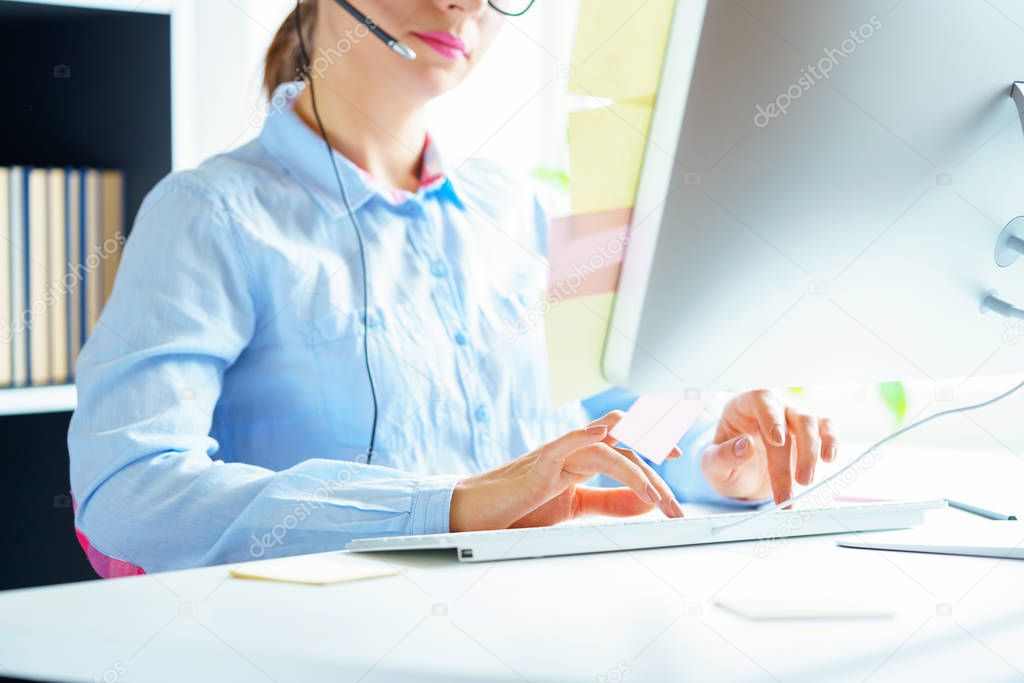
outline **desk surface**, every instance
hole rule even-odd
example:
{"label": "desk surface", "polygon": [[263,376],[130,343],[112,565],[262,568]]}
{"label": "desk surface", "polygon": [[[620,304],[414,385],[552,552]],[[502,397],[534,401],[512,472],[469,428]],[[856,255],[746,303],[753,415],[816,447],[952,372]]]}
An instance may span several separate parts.
{"label": "desk surface", "polygon": [[[589,681],[626,682],[678,680],[778,681],[1024,680],[1024,561],[895,553],[837,548],[833,538],[821,537],[478,564],[459,564],[451,554],[388,555],[400,575],[343,585],[315,587],[229,579],[224,567],[0,593],[0,674],[53,679],[115,682],[208,679],[227,681]],[[846,596],[883,604],[896,613],[889,619],[753,622],[716,607],[715,597],[754,595],[800,596]]]}

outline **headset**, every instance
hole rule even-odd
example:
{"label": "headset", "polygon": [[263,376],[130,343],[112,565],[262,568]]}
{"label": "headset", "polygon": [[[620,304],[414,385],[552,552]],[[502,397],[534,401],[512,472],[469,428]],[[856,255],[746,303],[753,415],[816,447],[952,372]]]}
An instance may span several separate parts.
{"label": "headset", "polygon": [[[367,272],[367,263],[362,227],[351,207],[346,188],[340,174],[335,155],[319,112],[314,82],[311,72],[312,64],[302,28],[302,0],[296,0],[294,23],[303,62],[299,75],[307,84],[310,90],[313,111],[319,132],[326,148],[340,193],[357,239],[362,273],[362,318],[364,322],[363,347],[364,364],[369,384],[373,408],[371,429],[367,454],[367,465],[372,461],[376,438],[379,410],[377,392],[369,356],[368,300],[370,295]],[[334,0],[337,4],[350,14],[395,53],[408,60],[417,60],[416,52],[379,27],[374,21],[345,0]],[[528,2],[521,11],[513,12],[501,7],[495,0],[489,0],[489,6],[507,16],[520,16],[533,5],[533,1]]]}
{"label": "headset", "polygon": [[[346,188],[340,174],[334,152],[318,109],[314,78],[310,75],[311,65],[310,57],[302,30],[301,7],[301,0],[296,0],[295,16],[295,26],[303,62],[300,75],[306,82],[310,90],[313,113],[322,139],[326,148],[340,193],[357,239],[362,275],[362,318],[364,326],[363,341],[363,358],[372,401],[372,419],[369,442],[366,457],[366,464],[371,464],[374,454],[379,412],[377,392],[369,356],[369,339],[368,300],[370,295],[367,272],[367,262],[362,228],[358,218],[352,209]],[[375,26],[352,6],[341,0],[335,0],[367,26],[399,54],[414,59],[415,53],[406,48],[411,57],[395,47],[403,45]]]}

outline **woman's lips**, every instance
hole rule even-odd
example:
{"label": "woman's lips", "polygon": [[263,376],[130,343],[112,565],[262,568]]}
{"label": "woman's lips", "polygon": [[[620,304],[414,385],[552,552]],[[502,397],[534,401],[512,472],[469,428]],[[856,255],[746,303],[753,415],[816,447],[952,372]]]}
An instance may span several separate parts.
{"label": "woman's lips", "polygon": [[443,56],[450,59],[456,59],[460,57],[469,57],[465,44],[459,37],[447,32],[411,32],[418,38],[431,48]]}

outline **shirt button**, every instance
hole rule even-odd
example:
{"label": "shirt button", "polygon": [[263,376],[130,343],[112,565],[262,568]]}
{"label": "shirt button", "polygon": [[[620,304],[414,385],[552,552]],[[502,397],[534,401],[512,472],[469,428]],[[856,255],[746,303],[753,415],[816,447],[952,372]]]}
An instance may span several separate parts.
{"label": "shirt button", "polygon": [[481,405],[476,408],[474,415],[477,421],[482,423],[488,421],[490,416],[487,407],[483,405]]}
{"label": "shirt button", "polygon": [[441,261],[434,261],[431,265],[430,271],[433,276],[440,278],[446,276],[448,272],[447,266]]}
{"label": "shirt button", "polygon": [[461,332],[457,332],[454,336],[454,339],[457,345],[462,346],[466,345],[467,339],[465,335]]}
{"label": "shirt button", "polygon": [[369,312],[366,316],[362,317],[367,328],[374,328],[378,326],[380,321],[378,317],[373,312]]}

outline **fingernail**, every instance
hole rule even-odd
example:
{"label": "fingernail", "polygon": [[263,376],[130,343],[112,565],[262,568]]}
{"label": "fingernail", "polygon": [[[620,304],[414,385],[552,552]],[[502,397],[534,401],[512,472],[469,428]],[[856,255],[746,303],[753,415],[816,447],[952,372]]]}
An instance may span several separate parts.
{"label": "fingernail", "polygon": [[829,462],[831,462],[835,460],[837,456],[837,447],[833,445],[828,448],[827,455]]}
{"label": "fingernail", "polygon": [[657,503],[662,501],[663,497],[652,484],[648,483],[646,486],[645,491],[648,497],[650,503]]}
{"label": "fingernail", "polygon": [[773,441],[777,445],[783,445],[785,440],[785,431],[781,425],[775,425],[772,429],[771,434]]}
{"label": "fingernail", "polygon": [[806,484],[810,484],[813,481],[815,468],[813,464],[806,473]]}
{"label": "fingernail", "polygon": [[607,433],[608,427],[605,425],[592,425],[587,427],[585,431],[589,434],[594,435],[602,435]]}
{"label": "fingernail", "polygon": [[672,507],[675,513],[679,517],[684,517],[684,513],[680,505],[677,501],[673,499],[672,503]]}
{"label": "fingernail", "polygon": [[745,454],[748,449],[750,440],[747,436],[743,436],[735,442],[734,448],[734,452],[737,457],[741,457]]}

